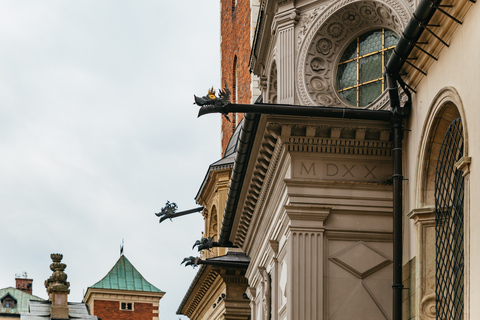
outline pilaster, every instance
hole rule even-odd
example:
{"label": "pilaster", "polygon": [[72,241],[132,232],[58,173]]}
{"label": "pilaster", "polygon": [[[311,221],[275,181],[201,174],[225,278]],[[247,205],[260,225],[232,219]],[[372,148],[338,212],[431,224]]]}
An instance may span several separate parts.
{"label": "pilaster", "polygon": [[285,104],[294,104],[295,80],[295,37],[294,28],[300,17],[299,11],[295,7],[288,6],[288,9],[279,11],[274,17],[272,25],[272,33],[277,35],[277,46],[278,50],[277,67],[278,76],[277,82],[278,98],[277,96],[278,103]]}
{"label": "pilaster", "polygon": [[324,268],[323,264],[324,250],[324,221],[330,213],[330,208],[308,205],[287,205],[285,207],[287,216],[289,220],[287,228],[287,244],[288,248],[287,259],[288,270],[287,277],[287,320],[302,319],[323,319],[323,314]]}
{"label": "pilaster", "polygon": [[463,171],[464,183],[464,253],[465,251],[464,260],[464,283],[466,284],[464,290],[464,305],[465,315],[464,313],[465,320],[470,320],[470,253],[470,232],[471,228],[470,209],[470,171],[471,157],[463,156],[455,165],[456,169]]}
{"label": "pilaster", "polygon": [[435,209],[432,207],[413,209],[407,216],[414,221],[416,228],[416,235],[417,239],[416,244],[417,257],[416,262],[417,277],[416,282],[416,302],[416,319],[425,320],[435,319],[435,258],[436,254],[435,241]]}

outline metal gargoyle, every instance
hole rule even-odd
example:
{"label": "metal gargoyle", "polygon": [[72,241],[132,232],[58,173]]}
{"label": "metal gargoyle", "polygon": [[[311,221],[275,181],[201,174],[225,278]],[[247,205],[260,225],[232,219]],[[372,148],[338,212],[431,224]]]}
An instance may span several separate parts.
{"label": "metal gargoyle", "polygon": [[194,104],[197,104],[200,108],[199,112],[199,116],[204,113],[210,113],[214,110],[217,110],[224,115],[226,119],[230,122],[230,120],[227,115],[227,112],[223,111],[224,107],[231,104],[230,99],[230,91],[226,83],[225,84],[224,90],[218,89],[218,98],[215,94],[215,91],[213,87],[208,90],[208,94],[202,97],[198,97],[194,94],[194,100],[195,100]]}
{"label": "metal gargoyle", "polygon": [[194,268],[198,266],[200,261],[201,261],[199,257],[195,257],[192,256],[184,258],[181,264],[185,264],[185,266],[193,266]]}
{"label": "metal gargoyle", "polygon": [[159,223],[163,222],[164,220],[169,219],[172,221],[172,217],[173,219],[175,216],[176,211],[178,208],[178,207],[175,202],[170,203],[168,200],[167,202],[160,212],[154,214],[158,217],[160,217]]}
{"label": "metal gargoyle", "polygon": [[168,200],[166,204],[163,208],[162,208],[160,212],[154,214],[158,217],[161,217],[159,221],[159,223],[163,222],[164,220],[169,219],[172,221],[172,219],[178,217],[189,214],[199,212],[203,210],[203,207],[200,207],[192,209],[179,212],[176,212],[178,208],[177,204],[173,202],[171,204]]}
{"label": "metal gargoyle", "polygon": [[201,239],[196,241],[192,248],[192,249],[196,247],[197,246],[199,252],[206,249],[208,250],[214,247],[218,247],[221,245],[217,242],[213,241],[213,237],[208,238],[202,237]]}

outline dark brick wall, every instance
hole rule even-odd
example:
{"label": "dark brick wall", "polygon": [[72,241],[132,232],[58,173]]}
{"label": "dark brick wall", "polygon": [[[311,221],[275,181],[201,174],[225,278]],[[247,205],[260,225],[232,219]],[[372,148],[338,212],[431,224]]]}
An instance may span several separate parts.
{"label": "dark brick wall", "polygon": [[[235,0],[221,0],[221,34],[222,38],[221,47],[221,66],[222,88],[226,82],[232,93],[232,101],[236,100],[235,99],[234,83],[235,79],[234,64],[236,56],[237,72],[238,101],[235,103],[250,103],[251,95],[250,87],[251,77],[249,72],[250,42],[250,0],[237,0],[237,6],[232,10]],[[236,119],[234,114],[228,114],[229,117],[232,122],[228,122],[222,115],[222,155],[229,141],[229,140],[235,129],[235,121],[239,121],[243,118],[243,114],[238,114]]]}
{"label": "dark brick wall", "polygon": [[137,302],[133,303],[133,311],[120,310],[120,302],[118,301],[94,300],[94,315],[103,320],[120,320],[118,319],[127,320],[151,320],[155,317],[158,317],[158,313],[153,313],[153,309],[158,311],[158,307],[153,307],[153,305],[148,303],[139,303]]}

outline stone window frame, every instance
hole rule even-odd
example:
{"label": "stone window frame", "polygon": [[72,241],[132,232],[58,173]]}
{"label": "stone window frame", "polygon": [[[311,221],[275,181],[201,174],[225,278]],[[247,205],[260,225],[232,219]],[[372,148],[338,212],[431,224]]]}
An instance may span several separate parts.
{"label": "stone window frame", "polygon": [[[455,88],[448,86],[439,90],[432,100],[429,109],[423,122],[423,127],[418,148],[417,165],[415,176],[416,182],[414,190],[415,198],[415,207],[407,216],[414,221],[416,232],[416,276],[415,301],[409,302],[415,304],[413,308],[417,317],[428,319],[435,319],[435,305],[436,301],[435,290],[435,264],[436,251],[435,246],[435,222],[433,188],[434,173],[439,149],[439,144],[442,140],[447,128],[454,118],[461,118],[463,125],[464,147],[464,157],[454,165],[463,171],[464,179],[464,285],[464,310],[469,310],[470,302],[470,181],[469,175],[470,171],[468,120],[461,97]],[[470,320],[469,312],[464,312],[464,320]]]}
{"label": "stone window frame", "polygon": [[[125,302],[120,301],[119,304],[119,310],[124,311],[134,311],[134,302]],[[129,307],[131,308],[128,308]]]}

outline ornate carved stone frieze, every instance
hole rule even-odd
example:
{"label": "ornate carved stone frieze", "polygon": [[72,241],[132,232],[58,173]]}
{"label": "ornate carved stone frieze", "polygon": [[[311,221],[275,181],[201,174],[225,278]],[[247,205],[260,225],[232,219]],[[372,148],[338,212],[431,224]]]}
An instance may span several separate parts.
{"label": "ornate carved stone frieze", "polygon": [[262,302],[262,307],[263,319],[270,319],[271,301],[271,281],[269,273],[267,272],[265,268],[261,267],[258,267],[261,278]]}
{"label": "ornate carved stone frieze", "polygon": [[[300,19],[299,28],[297,35],[297,44],[300,48],[297,61],[297,92],[301,104],[310,105],[333,106],[349,106],[339,96],[336,91],[336,66],[345,47],[358,34],[373,27],[383,27],[391,29],[400,34],[410,17],[409,10],[398,1],[393,0],[373,1],[358,1],[345,0],[332,2],[329,6],[321,6],[303,14]],[[388,102],[388,96],[384,93],[372,103],[369,108],[376,109],[384,109]]]}

